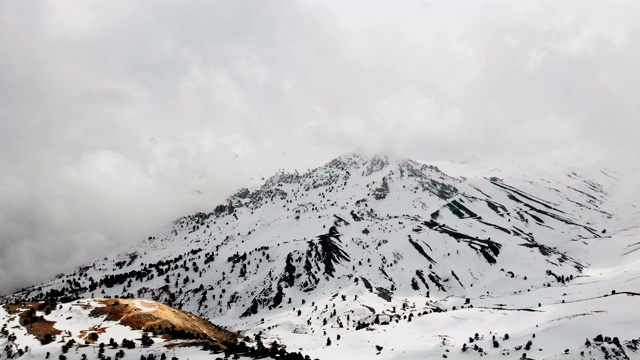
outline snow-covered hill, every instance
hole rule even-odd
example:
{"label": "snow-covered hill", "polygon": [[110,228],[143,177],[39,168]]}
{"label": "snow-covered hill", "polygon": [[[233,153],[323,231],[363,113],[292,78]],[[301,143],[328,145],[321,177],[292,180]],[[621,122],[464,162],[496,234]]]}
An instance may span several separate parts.
{"label": "snow-covered hill", "polygon": [[55,359],[136,359],[158,360],[171,359],[209,359],[216,354],[227,357],[232,355],[236,358],[257,358],[276,354],[284,359],[304,359],[300,353],[289,353],[279,344],[274,343],[265,345],[260,338],[248,339],[218,327],[194,315],[148,299],[98,299],[79,299],[68,303],[60,303],[54,300],[8,304],[0,309],[0,349],[0,358]]}
{"label": "snow-covered hill", "polygon": [[[633,340],[640,338],[638,329],[640,297],[639,227],[638,203],[626,196],[628,177],[637,174],[635,167],[624,170],[607,168],[565,169],[548,173],[530,170],[519,173],[500,169],[483,176],[453,177],[430,165],[386,155],[368,156],[352,152],[304,174],[278,173],[256,189],[241,189],[209,213],[199,213],[176,220],[170,232],[149,237],[125,253],[102,259],[41,285],[8,296],[4,301],[126,296],[150,298],[192,312],[242,335],[258,334],[319,358],[354,356],[400,358],[499,356],[541,358],[581,358],[580,351],[588,358],[638,358]],[[601,333],[603,342],[592,340]]]}

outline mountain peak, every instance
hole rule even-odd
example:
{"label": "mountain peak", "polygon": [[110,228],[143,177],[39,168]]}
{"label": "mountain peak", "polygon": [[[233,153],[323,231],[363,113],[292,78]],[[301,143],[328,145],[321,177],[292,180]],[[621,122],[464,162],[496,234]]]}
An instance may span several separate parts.
{"label": "mountain peak", "polygon": [[353,151],[340,156],[329,163],[339,161],[351,166],[349,167],[360,168],[369,166],[376,167],[383,167],[391,163],[395,163],[399,164],[408,160],[391,153],[375,152]]}
{"label": "mountain peak", "polygon": [[[388,154],[349,153],[305,173],[277,173],[256,189],[241,189],[211,211],[183,217],[174,223],[170,232],[151,237],[130,252],[104,258],[45,284],[8,296],[4,301],[60,299],[67,301],[77,297],[114,296],[154,299],[202,316],[233,331],[293,341],[292,348],[312,347],[324,355],[330,339],[335,342],[341,334],[359,346],[375,340],[390,353],[386,358],[402,357],[393,343],[383,342],[386,329],[414,329],[414,321],[423,324],[446,319],[446,324],[456,323],[457,319],[482,317],[494,312],[514,320],[499,329],[513,331],[522,345],[526,328],[516,327],[522,313],[535,319],[536,324],[549,324],[548,312],[571,319],[563,300],[581,302],[600,297],[601,279],[608,274],[627,274],[625,264],[635,264],[625,256],[637,250],[635,218],[619,224],[612,221],[617,208],[609,205],[610,197],[606,190],[617,180],[607,172],[593,172],[591,177],[576,171],[561,177],[538,178],[450,177],[432,166]],[[602,274],[593,264],[612,264],[602,253],[608,253],[622,269]],[[466,329],[447,335],[456,346],[469,343]],[[444,326],[432,331],[433,338],[447,332]],[[544,358],[557,354],[545,346]],[[490,338],[491,328],[478,336]],[[505,355],[497,350],[488,350],[497,357]],[[453,315],[430,316],[447,311]],[[495,349],[493,344],[484,345],[485,349]],[[599,310],[601,302],[589,308]],[[368,332],[350,333],[362,329]]]}

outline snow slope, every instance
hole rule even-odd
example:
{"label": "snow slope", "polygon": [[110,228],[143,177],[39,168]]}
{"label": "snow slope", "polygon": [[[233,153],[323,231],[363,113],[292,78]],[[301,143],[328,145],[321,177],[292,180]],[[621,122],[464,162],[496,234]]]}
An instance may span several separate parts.
{"label": "snow slope", "polygon": [[[210,212],[195,214],[176,220],[170,232],[149,237],[126,252],[99,260],[52,281],[8,296],[4,301],[105,296],[148,297],[194,313],[247,336],[262,332],[264,339],[275,339],[292,349],[319,358],[354,355],[388,359],[401,358],[498,356],[544,358],[584,358],[639,358],[631,341],[640,337],[637,325],[638,311],[640,235],[636,182],[638,174],[637,162],[617,165],[554,169],[546,172],[523,166],[466,172],[456,163],[454,172],[465,176],[449,176],[434,166],[387,155],[368,156],[352,152],[304,174],[276,174],[259,187],[240,190]],[[600,334],[611,339],[597,343],[593,339]],[[469,341],[477,333],[480,340]],[[472,350],[477,344],[483,351]]]}

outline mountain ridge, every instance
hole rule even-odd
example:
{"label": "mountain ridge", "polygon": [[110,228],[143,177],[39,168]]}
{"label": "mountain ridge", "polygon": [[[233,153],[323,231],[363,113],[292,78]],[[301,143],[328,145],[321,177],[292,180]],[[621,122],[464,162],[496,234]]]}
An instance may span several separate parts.
{"label": "mountain ridge", "polygon": [[[197,213],[176,219],[170,232],[144,240],[128,252],[93,263],[45,284],[5,297],[3,301],[69,297],[91,297],[96,292],[103,296],[148,297],[190,311],[235,331],[251,333],[261,331],[283,337],[301,334],[316,338],[316,332],[351,331],[401,317],[434,314],[463,309],[536,309],[542,302],[538,296],[522,302],[526,293],[539,293],[588,281],[595,255],[583,255],[603,246],[601,241],[625,230],[609,228],[617,218],[611,209],[630,210],[613,202],[607,190],[617,185],[619,175],[602,169],[585,174],[569,171],[561,177],[542,175],[538,178],[451,177],[437,167],[390,155],[364,155],[353,151],[303,174],[280,172],[267,179],[261,187],[240,189],[208,213]],[[292,325],[284,334],[276,328]],[[490,302],[495,298],[501,306]]]}

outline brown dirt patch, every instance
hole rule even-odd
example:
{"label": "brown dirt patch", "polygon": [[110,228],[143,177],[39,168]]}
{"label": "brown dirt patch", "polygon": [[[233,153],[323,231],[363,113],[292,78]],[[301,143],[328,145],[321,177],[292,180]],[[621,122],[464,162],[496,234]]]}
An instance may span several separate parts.
{"label": "brown dirt patch", "polygon": [[54,341],[56,336],[62,332],[54,327],[55,322],[44,319],[42,316],[35,316],[35,312],[28,311],[32,309],[35,311],[42,302],[29,302],[31,303],[9,304],[5,305],[5,309],[9,314],[18,314],[20,324],[25,328],[28,333],[34,335],[43,344],[44,344]]}
{"label": "brown dirt patch", "polygon": [[79,337],[89,344],[93,344],[97,342],[99,340],[93,340],[91,335],[93,334],[97,334],[97,336],[106,332],[106,328],[104,327],[94,326],[86,330],[82,330],[80,333]]}
{"label": "brown dirt patch", "polygon": [[[163,329],[168,328],[178,331],[182,330],[204,339],[214,340],[221,345],[225,342],[230,342],[235,343],[237,336],[233,333],[223,329],[199,317],[187,312],[175,309],[160,303],[151,300],[143,299],[92,299],[106,306],[102,307],[97,307],[92,310],[90,316],[106,316],[106,320],[115,321],[136,330],[147,330],[151,331],[159,326]],[[144,307],[154,309],[150,311],[144,311],[137,307],[135,302],[141,302]],[[164,334],[162,336],[167,339],[171,339],[170,335]]]}
{"label": "brown dirt patch", "polygon": [[[46,320],[42,320],[37,322],[31,323],[25,326],[25,327],[29,333],[37,337],[39,341],[43,344],[55,341],[55,336],[62,332],[54,327],[55,322]],[[47,335],[51,335],[50,341],[47,341]]]}
{"label": "brown dirt patch", "polygon": [[188,347],[200,347],[204,346],[208,344],[208,342],[200,340],[198,341],[188,341],[176,343],[171,343],[164,346],[169,350],[171,350],[175,348]]}
{"label": "brown dirt patch", "polygon": [[21,303],[22,304],[6,304],[4,307],[7,312],[12,315],[18,314],[22,311],[20,310],[26,310],[26,309],[25,305]]}

